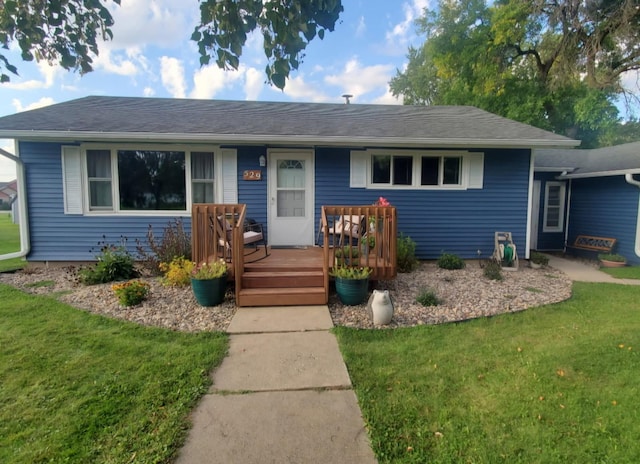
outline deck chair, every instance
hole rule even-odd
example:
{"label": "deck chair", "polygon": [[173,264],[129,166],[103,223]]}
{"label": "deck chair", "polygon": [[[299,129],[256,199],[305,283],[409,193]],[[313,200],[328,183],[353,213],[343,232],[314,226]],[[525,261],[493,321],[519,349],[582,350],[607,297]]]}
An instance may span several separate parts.
{"label": "deck chair", "polygon": [[[243,225],[243,244],[254,249],[249,253],[245,253],[245,257],[258,252],[260,250],[259,245],[262,243],[264,250],[264,255],[252,260],[255,261],[267,257],[269,254],[261,223],[260,224],[251,219],[247,219]],[[233,236],[232,231],[232,225],[226,217],[219,215],[212,226],[216,226],[218,239],[218,246],[222,249],[224,257],[227,261],[231,261],[232,253],[232,247],[231,245]],[[211,218],[212,223],[215,221]]]}
{"label": "deck chair", "polygon": [[335,247],[336,237],[339,246],[342,246],[345,237],[349,239],[349,245],[354,238],[357,242],[361,238],[364,228],[362,227],[365,217],[364,215],[348,215],[344,216],[340,216],[328,230],[328,234],[332,237],[332,243]]}

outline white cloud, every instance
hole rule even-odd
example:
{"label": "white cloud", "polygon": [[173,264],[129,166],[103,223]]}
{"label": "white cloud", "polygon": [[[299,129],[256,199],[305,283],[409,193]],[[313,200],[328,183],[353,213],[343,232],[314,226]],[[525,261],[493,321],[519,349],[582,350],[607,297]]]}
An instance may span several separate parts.
{"label": "white cloud", "polygon": [[112,29],[114,37],[112,43],[115,48],[126,48],[136,46],[143,47],[147,45],[156,45],[167,48],[175,48],[182,47],[183,43],[189,39],[192,28],[199,15],[198,3],[194,2],[187,2],[171,0],[122,0],[120,7],[113,5],[111,9],[114,22]]}
{"label": "white cloud", "polygon": [[355,36],[358,37],[362,37],[366,31],[366,25],[364,16],[361,16],[356,27]]}
{"label": "white cloud", "polygon": [[182,62],[178,59],[165,56],[160,57],[161,69],[161,77],[162,83],[166,90],[175,98],[184,98],[186,94],[186,87],[184,69]]}
{"label": "white cloud", "polygon": [[211,99],[222,90],[231,86],[236,82],[242,79],[246,69],[242,65],[238,71],[230,70],[225,71],[214,64],[201,68],[195,72],[193,77],[194,87],[190,94],[190,98],[203,99]]}
{"label": "white cloud", "polygon": [[248,68],[245,74],[245,82],[244,89],[246,96],[246,100],[252,101],[257,100],[261,92],[265,85],[265,78],[262,72],[252,67]]}
{"label": "white cloud", "polygon": [[109,73],[125,76],[135,76],[138,72],[138,68],[131,60],[125,59],[119,54],[111,51],[108,46],[103,45],[100,50],[100,54],[94,58],[94,69],[101,69]]}
{"label": "white cloud", "polygon": [[41,80],[32,79],[27,81],[19,82],[12,81],[1,85],[6,88],[18,90],[30,90],[48,88],[52,87],[55,81],[57,76],[61,74],[64,70],[58,65],[50,65],[44,61],[36,63],[37,68],[43,79]]}
{"label": "white cloud", "polygon": [[[311,102],[327,102],[333,100],[313,85],[305,82],[303,76],[296,76],[296,77],[288,79],[283,93],[295,100]],[[274,87],[270,87],[275,91],[282,92]]]}
{"label": "white cloud", "polygon": [[146,97],[151,97],[155,95],[155,91],[153,88],[149,87],[145,87],[143,91],[143,95]]}
{"label": "white cloud", "polygon": [[637,92],[640,88],[640,71],[636,70],[626,72],[621,75],[621,84],[624,89],[630,92]]}
{"label": "white cloud", "polygon": [[390,32],[386,32],[387,46],[401,50],[404,52],[408,44],[412,39],[414,35],[414,24],[415,20],[422,16],[424,9],[429,6],[429,0],[412,0],[411,3],[405,2],[402,6],[404,13],[404,19],[393,27]]}
{"label": "white cloud", "polygon": [[20,100],[16,98],[12,99],[12,104],[16,110],[16,112],[20,112],[27,111],[35,109],[40,108],[54,104],[56,102],[50,97],[42,97],[41,99],[28,105],[24,106]]}
{"label": "white cloud", "polygon": [[361,98],[367,93],[382,89],[387,89],[387,84],[394,69],[394,65],[382,65],[364,66],[355,58],[348,61],[340,74],[327,75],[324,80],[328,84],[340,87],[342,92],[354,95],[354,100]]}
{"label": "white cloud", "polygon": [[403,96],[396,97],[392,94],[389,86],[387,86],[386,92],[381,96],[374,99],[371,103],[377,104],[388,105],[403,105]]}

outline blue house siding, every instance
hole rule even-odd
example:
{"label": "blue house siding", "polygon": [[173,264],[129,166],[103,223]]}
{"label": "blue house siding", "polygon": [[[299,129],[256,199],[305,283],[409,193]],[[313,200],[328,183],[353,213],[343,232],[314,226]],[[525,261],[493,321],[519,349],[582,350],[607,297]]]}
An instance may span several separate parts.
{"label": "blue house siding", "polygon": [[[150,216],[139,217],[127,216],[85,216],[64,214],[61,156],[61,143],[42,143],[20,142],[20,153],[26,167],[26,181],[31,242],[31,251],[27,258],[32,261],[85,261],[94,260],[99,250],[99,242],[106,242],[110,244],[120,244],[122,237],[126,237],[128,250],[135,252],[135,239],[139,239],[146,243],[146,235],[149,224],[153,226],[155,232],[161,232],[172,218],[165,216],[160,217]],[[184,218],[186,230],[190,230],[190,218]]]}
{"label": "blue house siding", "polygon": [[[537,250],[564,250],[565,234],[564,229],[560,232],[544,232],[544,207],[545,201],[546,183],[552,181],[557,181],[556,177],[561,173],[536,172],[533,179],[541,182],[539,203],[538,222]],[[566,186],[565,193],[565,207],[563,213],[566,222],[566,217],[568,205],[569,185],[569,181],[564,181]]]}
{"label": "blue house siding", "polygon": [[585,179],[573,179],[572,184],[571,209],[569,221],[569,244],[573,243],[576,236],[582,234],[607,237],[613,237],[618,240],[614,251],[625,256],[630,264],[640,264],[640,259],[635,252],[640,189],[625,182],[624,176],[614,176]]}
{"label": "blue house siding", "polygon": [[[259,166],[259,157],[262,155],[267,156],[267,149],[263,146],[256,147],[241,147],[237,148],[238,181],[238,202],[247,204],[247,210],[246,217],[250,218],[263,225],[268,240],[267,221],[267,202],[268,194],[267,190],[268,182],[268,168]],[[262,180],[258,181],[247,181],[243,180],[243,171],[261,169]]]}
{"label": "blue house siding", "polygon": [[[530,157],[530,150],[481,150],[484,154],[484,188],[464,190],[433,190],[353,189],[349,187],[350,167],[350,149],[334,148],[316,148],[315,163],[315,228],[318,224],[321,205],[361,205],[373,203],[382,195],[398,208],[398,230],[416,241],[418,257],[425,259],[437,258],[443,251],[455,253],[465,258],[476,258],[478,249],[486,259],[492,254],[494,246],[493,239],[495,231],[511,231],[521,257],[525,254]],[[22,142],[19,147],[26,166],[32,250],[27,259],[34,261],[85,261],[94,259],[101,241],[113,244],[119,243],[122,237],[126,237],[128,249],[135,252],[135,239],[145,241],[149,224],[158,235],[172,218],[167,216],[88,216],[64,214],[61,157],[61,144]],[[263,177],[261,181],[243,181],[242,172],[248,169],[259,169],[259,157],[266,154],[267,148],[263,146],[237,147],[238,185],[238,202],[247,204],[247,216],[266,226],[268,206],[268,168],[261,168]],[[190,217],[183,217],[185,228],[190,231]]]}
{"label": "blue house siding", "polygon": [[364,189],[349,189],[349,150],[324,148],[316,150],[316,209],[323,205],[373,204],[381,195],[386,198],[398,209],[398,230],[416,241],[416,253],[420,259],[435,259],[444,251],[458,254],[465,258],[477,258],[477,250],[481,250],[483,257],[489,257],[494,251],[494,231],[511,231],[521,256],[525,255],[530,155],[529,150],[481,150],[485,153],[484,188],[454,191],[434,190]]}

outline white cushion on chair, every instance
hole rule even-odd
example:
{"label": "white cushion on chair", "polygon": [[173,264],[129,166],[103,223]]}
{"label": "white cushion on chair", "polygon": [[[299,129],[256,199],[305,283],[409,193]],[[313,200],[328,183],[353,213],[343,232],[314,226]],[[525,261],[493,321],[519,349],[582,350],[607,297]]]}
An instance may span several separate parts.
{"label": "white cushion on chair", "polygon": [[248,232],[244,232],[243,237],[244,244],[247,244],[262,240],[262,233],[254,231],[246,231]]}

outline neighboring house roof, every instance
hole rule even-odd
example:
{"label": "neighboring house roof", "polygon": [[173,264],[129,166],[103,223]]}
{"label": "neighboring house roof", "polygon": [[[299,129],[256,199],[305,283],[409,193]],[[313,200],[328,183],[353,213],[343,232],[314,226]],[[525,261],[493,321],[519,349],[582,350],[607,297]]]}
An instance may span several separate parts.
{"label": "neighboring house roof", "polygon": [[568,147],[578,145],[578,141],[467,106],[419,106],[261,102],[89,96],[87,97],[0,118],[0,138],[37,139],[145,141],[207,142],[247,144],[294,143],[321,145],[447,147]]}
{"label": "neighboring house roof", "polygon": [[18,181],[15,180],[8,182],[0,182],[0,193],[6,195],[8,198],[12,195],[17,193],[17,182]]}
{"label": "neighboring house roof", "polygon": [[567,178],[594,177],[640,173],[640,141],[625,144],[588,150],[578,149],[540,149],[535,151],[535,170],[540,171],[562,171],[567,173],[561,176]]}

